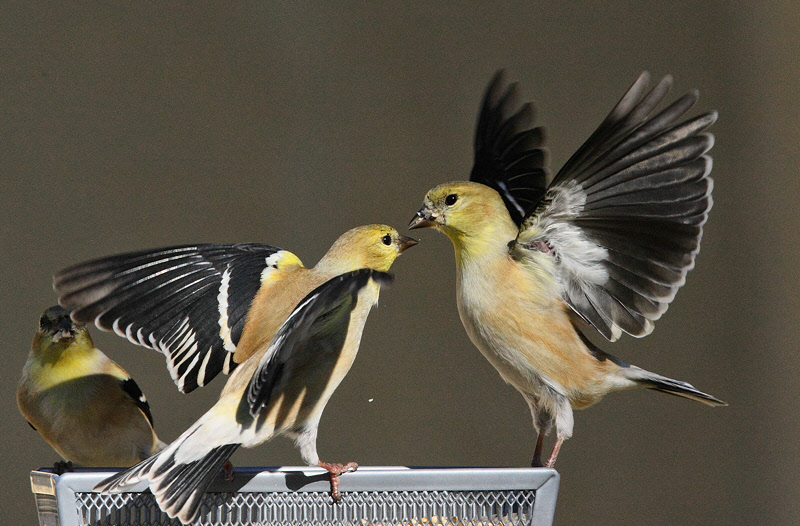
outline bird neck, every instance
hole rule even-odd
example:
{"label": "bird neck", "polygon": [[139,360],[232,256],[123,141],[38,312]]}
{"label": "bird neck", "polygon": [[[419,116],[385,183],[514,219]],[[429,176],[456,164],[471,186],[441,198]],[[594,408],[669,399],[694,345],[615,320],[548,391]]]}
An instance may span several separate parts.
{"label": "bird neck", "polygon": [[486,221],[467,230],[448,229],[445,232],[451,240],[455,249],[457,262],[473,261],[487,258],[491,259],[503,254],[508,254],[508,244],[515,239],[518,232],[517,227],[509,217],[497,217],[490,221]]}
{"label": "bird neck", "polygon": [[385,257],[373,257],[358,250],[354,250],[348,253],[340,250],[335,250],[332,248],[316,265],[313,270],[333,276],[365,268],[387,272],[391,266],[393,259]]}
{"label": "bird neck", "polygon": [[97,374],[103,371],[102,364],[107,358],[98,350],[94,347],[88,334],[79,333],[69,342],[54,342],[46,337],[34,342],[31,355],[26,365],[28,375],[38,379],[37,385],[43,390],[64,382],[92,374]]}
{"label": "bird neck", "polygon": [[334,257],[327,254],[315,265],[314,270],[327,275],[336,276],[362,267],[358,266],[357,258],[352,259],[348,258]]}

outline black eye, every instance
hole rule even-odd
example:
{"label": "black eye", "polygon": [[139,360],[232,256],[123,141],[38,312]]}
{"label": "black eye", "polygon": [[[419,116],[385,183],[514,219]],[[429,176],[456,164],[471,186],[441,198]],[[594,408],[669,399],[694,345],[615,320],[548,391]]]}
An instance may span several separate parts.
{"label": "black eye", "polygon": [[382,243],[388,246],[389,245],[391,245],[392,241],[392,240],[391,236],[387,234],[388,235],[384,235],[381,239]]}
{"label": "black eye", "polygon": [[457,202],[458,196],[455,194],[451,194],[445,197],[445,204],[449,206],[451,206]]}

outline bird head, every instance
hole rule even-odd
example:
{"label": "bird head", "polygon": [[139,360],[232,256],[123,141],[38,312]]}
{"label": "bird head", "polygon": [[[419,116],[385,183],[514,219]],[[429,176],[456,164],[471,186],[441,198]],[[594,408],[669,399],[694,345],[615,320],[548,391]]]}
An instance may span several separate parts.
{"label": "bird head", "polygon": [[418,210],[409,224],[409,229],[432,227],[446,234],[457,247],[470,242],[466,239],[498,239],[506,243],[516,236],[517,230],[498,192],[486,185],[466,181],[444,183],[430,190],[425,197],[423,207]]}
{"label": "bird head", "polygon": [[366,268],[387,272],[394,261],[402,252],[419,242],[415,239],[401,235],[392,227],[384,225],[367,225],[354,228],[341,235],[334,243],[317,265],[317,268],[337,273],[343,273],[362,268]]}
{"label": "bird head", "polygon": [[54,306],[49,308],[42,314],[34,340],[34,347],[39,349],[45,351],[54,345],[64,348],[78,341],[80,343],[91,343],[91,339],[84,325],[76,323],[70,318],[70,311],[60,306]]}
{"label": "bird head", "polygon": [[60,306],[54,306],[49,308],[42,314],[39,324],[39,331],[46,335],[55,342],[64,342],[73,339],[79,328],[70,318],[70,311]]}

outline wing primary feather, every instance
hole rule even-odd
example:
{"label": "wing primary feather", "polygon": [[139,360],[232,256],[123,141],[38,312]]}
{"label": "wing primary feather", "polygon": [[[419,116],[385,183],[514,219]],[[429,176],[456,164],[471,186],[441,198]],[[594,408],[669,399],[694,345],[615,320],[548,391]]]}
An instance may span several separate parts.
{"label": "wing primary feather", "polygon": [[500,194],[512,219],[519,226],[524,218],[533,210],[544,194],[546,186],[546,154],[543,147],[545,132],[541,127],[530,128],[535,112],[532,103],[526,103],[516,110],[518,89],[515,82],[504,88],[504,76],[502,70],[496,73],[485,92],[479,112],[474,139],[474,163],[470,177],[471,181],[487,185]]}
{"label": "wing primary feather", "polygon": [[543,199],[525,219],[513,249],[515,257],[526,258],[543,243],[550,248],[556,262],[556,276],[566,301],[575,312],[608,339],[615,340],[624,332],[639,337],[652,331],[654,321],[665,312],[694,265],[702,237],[702,229],[713,203],[712,159],[707,153],[714,145],[713,135],[704,131],[717,120],[717,112],[711,111],[680,121],[700,97],[694,89],[651,116],[669,91],[672,81],[668,75],[648,91],[649,76],[644,72],[625,93],[609,114],[553,179]]}

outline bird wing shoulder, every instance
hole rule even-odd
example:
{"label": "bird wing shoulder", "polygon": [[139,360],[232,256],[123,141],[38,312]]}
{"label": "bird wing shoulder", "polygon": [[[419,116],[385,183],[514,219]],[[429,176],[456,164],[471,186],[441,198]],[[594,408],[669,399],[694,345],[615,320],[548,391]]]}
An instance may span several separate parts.
{"label": "bird wing shoulder", "polygon": [[312,269],[301,267],[289,267],[287,268],[278,268],[270,272],[268,278],[264,280],[253,301],[233,357],[234,363],[241,364],[268,347],[272,339],[298,302],[312,290],[326,281],[330,276]]}

